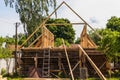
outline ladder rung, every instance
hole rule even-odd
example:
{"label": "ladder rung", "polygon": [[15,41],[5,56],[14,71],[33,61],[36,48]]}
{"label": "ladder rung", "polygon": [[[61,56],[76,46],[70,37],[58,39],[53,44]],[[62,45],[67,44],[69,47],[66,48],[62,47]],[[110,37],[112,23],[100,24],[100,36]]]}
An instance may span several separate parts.
{"label": "ladder rung", "polygon": [[43,70],[44,69],[49,69],[49,67],[44,66]]}
{"label": "ladder rung", "polygon": [[49,59],[45,59],[42,61],[46,62],[44,61],[48,62],[51,60]]}
{"label": "ladder rung", "polygon": [[44,53],[49,53],[51,51],[49,50],[44,50]]}
{"label": "ladder rung", "polygon": [[44,67],[47,66],[47,68],[49,64],[48,63],[44,63]]}
{"label": "ladder rung", "polygon": [[42,61],[46,63],[47,61],[47,63],[50,62],[50,59],[45,59]]}
{"label": "ladder rung", "polygon": [[50,63],[47,62],[45,62],[43,63],[48,65]]}
{"label": "ladder rung", "polygon": [[51,56],[47,55],[44,55],[44,58],[49,58]]}
{"label": "ladder rung", "polygon": [[47,63],[48,65],[50,61],[44,61],[43,65],[45,63],[46,64]]}

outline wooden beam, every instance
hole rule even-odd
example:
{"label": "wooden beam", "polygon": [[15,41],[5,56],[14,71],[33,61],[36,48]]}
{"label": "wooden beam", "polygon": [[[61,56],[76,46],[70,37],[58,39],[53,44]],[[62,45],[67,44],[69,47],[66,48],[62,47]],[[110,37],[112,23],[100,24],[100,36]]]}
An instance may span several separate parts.
{"label": "wooden beam", "polygon": [[[106,64],[106,60],[99,68],[100,69]],[[97,72],[93,73],[96,74],[96,73]]]}
{"label": "wooden beam", "polygon": [[69,68],[71,74],[72,80],[74,80],[73,72],[72,71],[71,66],[68,55],[65,44],[63,39],[62,38],[63,45],[65,52],[65,53],[67,60]]}
{"label": "wooden beam", "polygon": [[[78,61],[76,65],[73,67],[72,71],[74,71],[78,65],[79,65],[81,61]],[[70,76],[70,73],[69,74]]]}
{"label": "wooden beam", "polygon": [[64,67],[63,62],[61,65],[64,72],[67,77],[67,74]]}
{"label": "wooden beam", "polygon": [[86,23],[56,23],[58,24],[53,23],[51,24],[44,24],[47,25],[57,25],[55,26],[60,25],[84,25]]}
{"label": "wooden beam", "polygon": [[94,69],[97,73],[101,79],[102,80],[106,80],[106,79],[99,69],[94,63],[85,51],[81,46],[82,45],[78,45],[78,46],[82,51],[83,53],[86,57]]}
{"label": "wooden beam", "polygon": [[36,37],[38,38],[34,40],[28,47],[30,47],[38,40],[39,40],[42,35],[42,34],[38,37]]}
{"label": "wooden beam", "polygon": [[65,3],[63,1],[50,15],[40,24],[30,36],[22,43],[19,49],[21,49],[26,42],[38,31],[40,27],[44,26],[44,25],[51,16]]}
{"label": "wooden beam", "polygon": [[101,38],[102,38],[101,35],[98,34],[86,21],[82,18],[80,18],[82,17],[78,15],[68,4],[63,1],[51,14],[43,21],[44,22],[40,24],[30,36],[25,40],[19,48],[20,50],[26,42],[38,31],[41,26],[45,25],[46,22],[57,10],[64,4],[74,13],[86,24],[94,31],[95,31],[96,34]]}
{"label": "wooden beam", "polygon": [[97,30],[95,30],[90,26],[92,25],[90,25],[78,14],[65,2],[63,1],[66,6],[75,14],[85,23],[93,30],[96,34],[97,35],[102,39],[102,36],[95,31]]}

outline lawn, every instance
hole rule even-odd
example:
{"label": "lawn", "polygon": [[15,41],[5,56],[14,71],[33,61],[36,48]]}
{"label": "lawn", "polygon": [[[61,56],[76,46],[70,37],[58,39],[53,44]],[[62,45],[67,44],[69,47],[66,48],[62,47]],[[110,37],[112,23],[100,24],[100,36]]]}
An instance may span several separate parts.
{"label": "lawn", "polygon": [[[8,78],[8,80],[23,80],[23,78]],[[120,80],[120,78],[109,78],[111,79],[107,78],[107,80]],[[86,79],[89,80],[102,80],[98,78],[88,78],[90,79]],[[78,80],[79,80],[79,79],[78,78]]]}
{"label": "lawn", "polygon": [[[120,78],[107,78],[107,80],[120,80]],[[90,78],[88,79],[86,80],[100,80],[102,79],[94,78]]]}

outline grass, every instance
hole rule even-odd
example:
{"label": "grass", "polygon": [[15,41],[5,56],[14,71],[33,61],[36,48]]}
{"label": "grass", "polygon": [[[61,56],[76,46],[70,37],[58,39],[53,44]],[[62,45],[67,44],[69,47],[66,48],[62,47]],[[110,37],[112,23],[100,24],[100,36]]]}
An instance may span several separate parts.
{"label": "grass", "polygon": [[21,78],[7,78],[7,80],[24,80]]}
{"label": "grass", "polygon": [[[7,80],[23,80],[23,78],[7,78]],[[120,80],[120,78],[107,78],[107,80]],[[98,78],[88,78],[90,79],[86,79],[89,80],[102,80]],[[79,79],[78,78],[78,80],[79,80]]]}
{"label": "grass", "polygon": [[[120,80],[120,78],[107,78],[107,80]],[[88,78],[90,79],[86,79],[89,80],[102,80],[99,78]]]}

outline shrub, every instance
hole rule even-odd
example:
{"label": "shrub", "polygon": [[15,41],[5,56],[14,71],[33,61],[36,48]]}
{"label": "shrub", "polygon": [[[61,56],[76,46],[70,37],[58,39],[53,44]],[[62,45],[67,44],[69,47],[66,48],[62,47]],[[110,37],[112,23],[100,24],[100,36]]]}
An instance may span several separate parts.
{"label": "shrub", "polygon": [[3,68],[1,70],[1,75],[5,75],[7,71],[5,70],[7,69]]}

